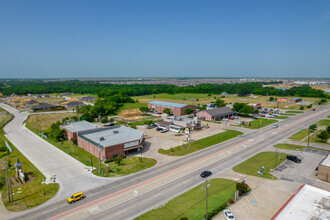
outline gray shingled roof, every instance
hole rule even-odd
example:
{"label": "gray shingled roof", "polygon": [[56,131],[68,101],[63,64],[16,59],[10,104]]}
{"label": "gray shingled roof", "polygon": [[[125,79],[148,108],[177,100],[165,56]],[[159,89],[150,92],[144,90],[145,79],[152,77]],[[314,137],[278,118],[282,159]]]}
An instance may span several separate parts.
{"label": "gray shingled roof", "polygon": [[221,117],[231,115],[237,113],[233,111],[230,108],[226,107],[221,107],[219,108],[218,108],[206,110],[205,111],[213,117]]}
{"label": "gray shingled roof", "polygon": [[98,128],[90,130],[83,131],[78,133],[78,136],[91,143],[95,145],[96,146],[100,145],[104,147],[107,147],[124,143],[126,143],[139,140],[143,137],[144,133],[142,131],[124,126],[118,125],[120,126],[114,126],[106,128]]}
{"label": "gray shingled roof", "polygon": [[72,132],[78,132],[87,130],[92,129],[98,128],[100,127],[96,125],[83,120],[81,121],[71,122],[65,125],[61,125],[62,127],[63,128]]}

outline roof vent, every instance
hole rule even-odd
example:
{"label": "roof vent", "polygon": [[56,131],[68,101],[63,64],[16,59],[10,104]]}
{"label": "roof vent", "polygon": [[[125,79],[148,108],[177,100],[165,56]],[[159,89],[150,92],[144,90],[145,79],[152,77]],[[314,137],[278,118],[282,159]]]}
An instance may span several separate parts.
{"label": "roof vent", "polygon": [[106,139],[104,137],[100,137],[99,140],[100,141],[104,141]]}
{"label": "roof vent", "polygon": [[116,134],[120,132],[118,130],[114,130],[113,133],[114,134]]}

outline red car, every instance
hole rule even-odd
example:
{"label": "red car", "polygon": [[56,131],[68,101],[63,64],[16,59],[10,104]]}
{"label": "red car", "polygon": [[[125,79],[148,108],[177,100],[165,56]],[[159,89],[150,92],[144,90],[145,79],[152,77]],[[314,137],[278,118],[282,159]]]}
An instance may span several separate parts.
{"label": "red car", "polygon": [[233,120],[235,119],[232,117],[228,117],[228,119]]}

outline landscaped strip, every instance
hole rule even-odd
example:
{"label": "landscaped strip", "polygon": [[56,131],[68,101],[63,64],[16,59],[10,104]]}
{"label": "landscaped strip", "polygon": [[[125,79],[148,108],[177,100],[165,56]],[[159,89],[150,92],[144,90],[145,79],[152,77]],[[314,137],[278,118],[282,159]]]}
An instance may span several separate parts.
{"label": "landscaped strip", "polygon": [[[1,148],[0,157],[0,164],[3,165],[6,160],[8,175],[10,177],[16,176],[16,170],[14,166],[18,157],[23,166],[23,172],[30,172],[31,181],[22,185],[18,186],[12,186],[12,189],[14,202],[9,203],[6,192],[7,192],[7,188],[5,184],[0,184],[1,197],[4,205],[10,211],[20,211],[37,206],[43,203],[51,198],[55,195],[59,188],[59,183],[42,184],[41,182],[45,180],[44,176],[27,158],[8,141],[4,135],[3,126],[10,121],[14,116],[8,113],[7,115],[7,119],[1,120],[0,131],[0,142],[1,146],[5,146],[6,139],[12,149],[12,152],[9,152],[5,147]],[[1,178],[2,183],[6,182],[4,174]],[[19,179],[16,177],[17,181]]]}
{"label": "landscaped strip", "polygon": [[284,113],[282,114],[281,115],[296,116],[295,115],[297,114]]}
{"label": "landscaped strip", "polygon": [[330,126],[330,120],[327,119],[323,119],[319,121],[318,120],[317,125],[322,126]]}
{"label": "landscaped strip", "polygon": [[[270,174],[270,170],[275,168],[275,164],[276,154],[275,152],[262,152],[254,156],[233,167],[233,171],[241,173],[251,175],[264,178],[273,179],[277,179],[277,178]],[[282,153],[278,155],[277,162],[277,166],[281,163],[286,160],[286,154]],[[261,171],[261,166],[264,166],[264,171],[263,175],[259,175],[257,171]]]}
{"label": "landscaped strip", "polygon": [[295,140],[299,141],[305,138],[306,136],[307,138],[308,133],[308,129],[303,129],[301,130],[289,137],[290,140]]}
{"label": "landscaped strip", "polygon": [[[74,144],[70,141],[66,140],[67,141],[58,142],[51,139],[43,139],[48,142],[54,146],[61,150],[90,168],[93,164],[93,174],[104,177],[110,177],[123,176],[149,168],[156,164],[156,160],[149,158],[144,158],[141,160],[135,157],[125,158],[122,161],[121,165],[115,164],[115,162],[108,163],[109,167],[109,173],[107,170],[106,164],[102,162],[101,165],[101,171],[99,174],[99,159],[82,148]],[[35,128],[27,119],[26,127],[39,136],[43,138]],[[90,162],[92,157],[92,163]]]}
{"label": "landscaped strip", "polygon": [[241,125],[239,126],[241,126],[245,127],[244,128],[257,129],[267,126],[274,123],[278,122],[278,120],[271,119],[257,118],[259,119],[250,122],[250,125],[245,125],[247,124]]}
{"label": "landscaped strip", "polygon": [[[150,211],[136,218],[136,220],[151,220],[155,219],[159,220],[178,219],[182,217],[186,217],[189,219],[203,219],[205,216],[205,183],[203,183],[190,190],[178,196],[171,200],[163,206],[159,208]],[[208,210],[212,211],[217,208],[223,203],[228,201],[228,199],[233,198],[236,190],[236,182],[229,180],[216,178],[218,179],[210,179],[208,182],[209,185],[208,190]]]}
{"label": "landscaped strip", "polygon": [[217,134],[192,142],[190,147],[189,143],[185,144],[185,147],[181,146],[179,146],[169,149],[165,150],[161,148],[159,149],[159,153],[176,156],[181,156],[200,150],[214,145],[225,141],[243,134],[242,132],[233,130],[227,130],[223,132],[218,134]]}
{"label": "landscaped strip", "polygon": [[302,111],[294,111],[290,110],[292,111],[286,111],[286,113],[305,113]]}
{"label": "landscaped strip", "polygon": [[285,143],[281,143],[274,145],[274,147],[282,149],[294,150],[299,151],[304,150],[302,149],[306,148],[306,146],[291,144]]}
{"label": "landscaped strip", "polygon": [[287,116],[276,116],[276,119],[286,119],[290,117]]}

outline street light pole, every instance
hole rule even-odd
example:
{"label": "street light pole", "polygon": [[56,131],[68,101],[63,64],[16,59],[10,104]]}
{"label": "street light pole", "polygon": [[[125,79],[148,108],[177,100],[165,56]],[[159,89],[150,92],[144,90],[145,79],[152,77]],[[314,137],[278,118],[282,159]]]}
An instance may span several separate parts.
{"label": "street light pole", "polygon": [[310,132],[310,128],[308,128],[308,143],[307,148],[309,148],[309,144]]}
{"label": "street light pole", "polygon": [[275,164],[275,169],[276,171],[277,163],[277,148],[276,146],[276,151]]}
{"label": "street light pole", "polygon": [[93,165],[92,156],[90,159],[92,170],[93,173]]}

